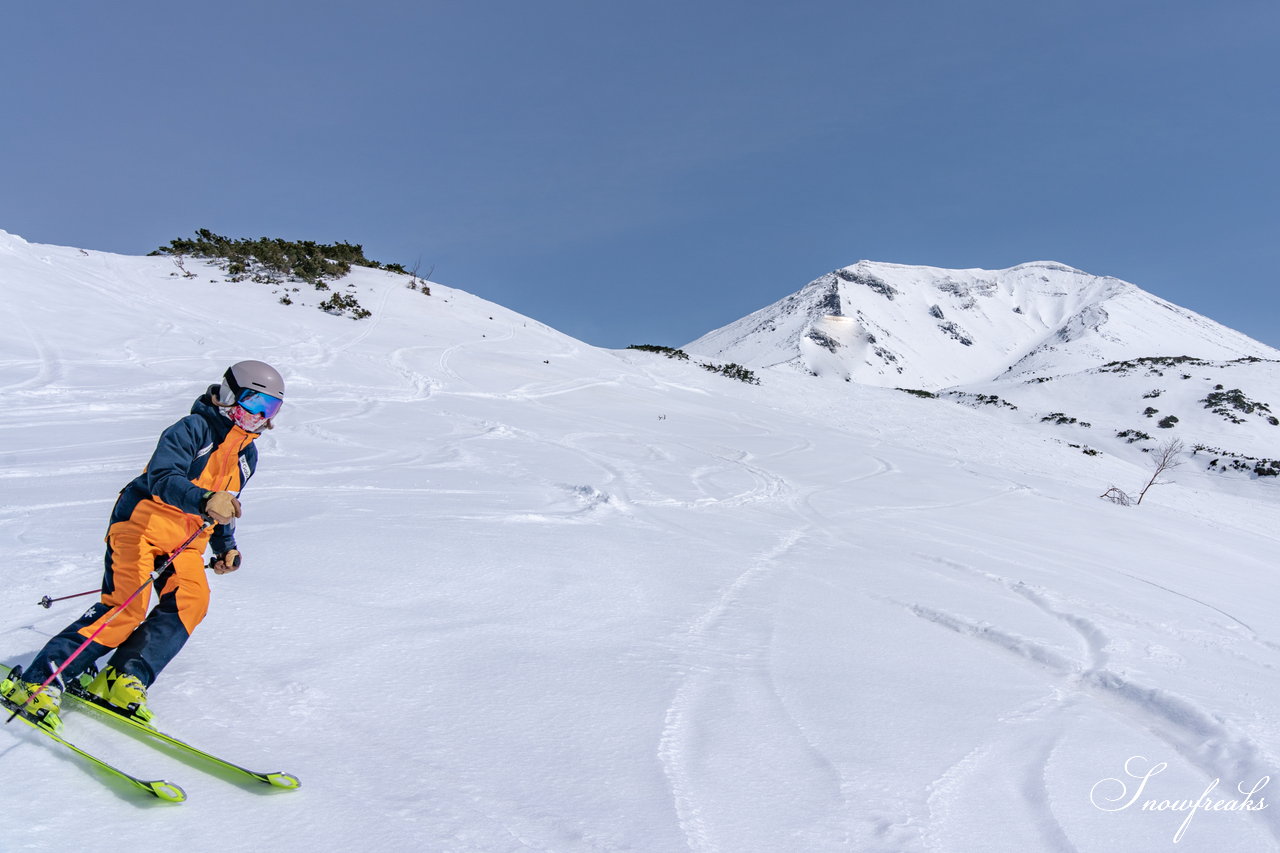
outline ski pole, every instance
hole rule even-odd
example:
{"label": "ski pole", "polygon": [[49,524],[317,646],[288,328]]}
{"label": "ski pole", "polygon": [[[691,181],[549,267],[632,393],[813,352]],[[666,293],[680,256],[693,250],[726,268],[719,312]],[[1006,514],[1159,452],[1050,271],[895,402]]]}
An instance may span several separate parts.
{"label": "ski pole", "polygon": [[[89,591],[54,598],[46,595],[40,600],[36,604],[50,610],[52,603],[98,593],[102,591],[100,587]],[[241,559],[238,554],[234,561],[233,565],[238,568]],[[208,568],[212,568],[217,558],[211,557],[209,563]]]}
{"label": "ski pole", "polygon": [[211,526],[201,525],[188,539],[172,552],[164,564],[154,569],[137,589],[103,621],[95,631],[86,639],[79,646],[36,690],[30,693],[25,701],[12,712],[5,722],[9,723],[37,696],[47,688],[65,669],[110,623],[117,616],[126,609],[139,594],[174,562],[177,557],[202,533],[207,531]]}
{"label": "ski pole", "polygon": [[101,588],[75,594],[53,598],[47,595],[42,598],[36,605],[41,606],[47,609],[51,608],[52,603],[73,598],[89,595],[102,592]]}

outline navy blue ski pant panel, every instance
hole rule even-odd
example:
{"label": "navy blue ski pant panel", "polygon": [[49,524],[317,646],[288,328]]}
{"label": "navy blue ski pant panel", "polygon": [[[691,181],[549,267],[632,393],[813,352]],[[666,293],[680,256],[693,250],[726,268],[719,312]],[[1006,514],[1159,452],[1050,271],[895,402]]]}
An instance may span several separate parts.
{"label": "navy blue ski pant panel", "polygon": [[[82,628],[95,622],[111,609],[107,604],[97,603],[92,606],[81,616],[49,641],[28,667],[24,668],[24,680],[35,683],[42,683],[86,641],[80,633]],[[93,640],[70,664],[59,677],[63,680],[69,680],[83,672],[99,658],[111,649]]]}
{"label": "navy blue ski pant panel", "polygon": [[136,676],[146,686],[150,686],[169,662],[176,656],[188,639],[190,635],[179,613],[177,589],[160,596],[157,605],[142,623],[117,649],[109,663],[119,672]]}

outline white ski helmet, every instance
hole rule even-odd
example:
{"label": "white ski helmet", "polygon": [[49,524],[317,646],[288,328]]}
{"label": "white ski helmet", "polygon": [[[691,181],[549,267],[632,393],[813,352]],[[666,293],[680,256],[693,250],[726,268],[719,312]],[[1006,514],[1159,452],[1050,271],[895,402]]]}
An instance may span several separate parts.
{"label": "white ski helmet", "polygon": [[284,399],[284,382],[278,370],[263,362],[254,360],[245,360],[237,363],[228,368],[218,389],[218,404],[226,407],[249,402],[253,410],[269,419],[275,415]]}

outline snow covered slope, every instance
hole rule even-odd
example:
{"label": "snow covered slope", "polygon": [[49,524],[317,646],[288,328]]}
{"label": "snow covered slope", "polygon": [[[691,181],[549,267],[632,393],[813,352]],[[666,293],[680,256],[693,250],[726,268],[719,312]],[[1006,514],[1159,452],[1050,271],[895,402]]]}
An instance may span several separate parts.
{"label": "snow covered slope", "polygon": [[687,345],[687,351],[754,366],[791,363],[815,374],[832,375],[866,384],[932,390],[1011,376],[1018,379],[1069,372],[1141,357],[1189,355],[1218,361],[1244,357],[1280,358],[1280,352],[1114,278],[1098,277],[1054,262],[1029,263],[1001,271],[940,269],[863,261],[817,279],[798,292]]}
{"label": "snow covered slope", "polygon": [[[776,367],[751,386],[657,354],[599,350],[461,291],[435,284],[427,297],[393,274],[361,269],[337,286],[374,313],[358,321],[316,310],[319,295],[232,282],[202,263],[128,257],[42,245],[1,233],[0,432],[0,655],[21,664],[80,610],[76,601],[39,609],[39,597],[82,591],[100,580],[102,531],[115,493],[144,463],[156,437],[232,360],[261,357],[283,368],[290,398],[244,497],[242,571],[214,578],[211,615],[153,689],[151,704],[168,729],[250,766],[296,772],[304,788],[273,795],[231,784],[71,713],[67,733],[131,769],[185,785],[188,804],[150,808],[23,728],[0,731],[5,851],[65,849],[99,838],[184,850],[575,851],[1280,851],[1280,815],[1263,780],[1280,771],[1280,595],[1274,582],[1276,481],[1178,476],[1134,509],[1097,500],[1104,486],[1146,478],[1142,454],[1086,455],[1002,406],[967,407]],[[1170,811],[1214,784],[1212,800],[1235,801],[1236,809]],[[1171,377],[1160,407],[1189,381]],[[1060,380],[1024,386],[1049,394]]]}
{"label": "snow covered slope", "polygon": [[1032,263],[1000,271],[938,269],[863,262],[815,280],[799,292],[687,345],[691,353],[753,366],[785,366],[810,375],[929,392],[1018,421],[1090,453],[1100,451],[1135,457],[1169,440],[1181,440],[1195,469],[1222,476],[1280,476],[1280,352],[1117,279],[1097,277],[1056,263]]}

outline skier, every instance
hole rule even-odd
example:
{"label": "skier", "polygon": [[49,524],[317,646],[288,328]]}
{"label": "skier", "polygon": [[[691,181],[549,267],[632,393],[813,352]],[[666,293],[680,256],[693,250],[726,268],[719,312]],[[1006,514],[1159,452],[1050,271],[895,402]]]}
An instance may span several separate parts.
{"label": "skier", "polygon": [[[237,362],[191,406],[191,413],[164,431],[144,472],[122,489],[109,520],[102,599],[47,643],[18,679],[7,682],[5,697],[57,732],[61,691],[55,682],[38,689],[97,629],[103,629],[61,672],[58,681],[75,679],[109,650],[116,649],[108,664],[86,687],[91,693],[122,712],[146,722],[152,718],[145,693],[206,614],[210,594],[202,554],[211,544],[214,557],[211,566],[218,575],[237,570],[242,559],[234,537],[235,519],[242,515],[238,495],[256,468],[257,452],[253,443],[263,430],[271,428],[285,396],[280,372],[262,361]],[[123,610],[117,610],[140,586],[153,586],[159,593],[158,605],[147,615],[150,589],[145,587]],[[145,584],[148,575],[172,559],[168,568],[151,584]],[[174,552],[195,533],[189,546],[174,556]]]}

